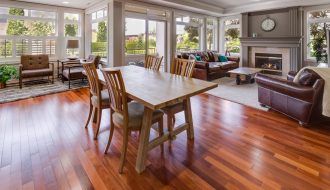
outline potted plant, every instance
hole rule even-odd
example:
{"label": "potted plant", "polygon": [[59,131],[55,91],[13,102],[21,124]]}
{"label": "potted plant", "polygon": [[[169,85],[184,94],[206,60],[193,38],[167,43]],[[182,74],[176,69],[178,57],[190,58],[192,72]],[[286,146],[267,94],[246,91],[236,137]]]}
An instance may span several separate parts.
{"label": "potted plant", "polygon": [[1,89],[6,87],[6,82],[11,79],[17,79],[18,77],[18,72],[17,67],[10,65],[0,65],[0,89]]}

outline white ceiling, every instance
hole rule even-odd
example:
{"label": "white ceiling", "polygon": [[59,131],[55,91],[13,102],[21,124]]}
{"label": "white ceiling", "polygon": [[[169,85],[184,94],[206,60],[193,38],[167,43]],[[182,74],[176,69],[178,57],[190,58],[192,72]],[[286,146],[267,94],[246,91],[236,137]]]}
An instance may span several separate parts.
{"label": "white ceiling", "polygon": [[[67,7],[74,8],[85,9],[94,4],[103,0],[17,0],[19,1],[30,2],[34,3],[38,3],[48,5],[53,5]],[[69,2],[66,4],[62,3],[64,2]]]}
{"label": "white ceiling", "polygon": [[[250,12],[254,11],[274,9],[279,8],[283,8],[297,6],[306,6],[328,4],[330,3],[330,0],[121,0],[124,1],[128,1],[132,2],[137,1],[170,7],[176,8],[189,11],[193,11],[198,13],[211,15],[215,16],[219,16],[236,14],[244,12]],[[19,0],[21,1],[37,3],[53,5],[68,7],[73,8],[85,9],[96,3],[103,1],[101,0]],[[64,4],[63,1],[69,2],[68,4]]]}

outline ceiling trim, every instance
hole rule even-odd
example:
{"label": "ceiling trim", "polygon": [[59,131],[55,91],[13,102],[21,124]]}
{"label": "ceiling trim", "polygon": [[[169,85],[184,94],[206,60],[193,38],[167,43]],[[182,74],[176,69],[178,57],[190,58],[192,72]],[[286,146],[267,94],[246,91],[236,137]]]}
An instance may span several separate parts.
{"label": "ceiling trim", "polygon": [[224,14],[225,15],[230,15],[243,13],[250,12],[259,11],[270,10],[275,9],[292,7],[299,6],[311,6],[318,5],[329,4],[330,3],[329,0],[310,0],[306,1],[296,0],[295,1],[291,1],[283,3],[279,3],[275,1],[268,2],[252,3],[254,4],[245,5],[237,7],[229,8],[225,9]]}
{"label": "ceiling trim", "polygon": [[175,0],[139,0],[140,2],[151,3],[158,5],[161,5],[169,7],[176,9],[185,10],[185,11],[194,12],[201,14],[203,14],[213,16],[219,16],[223,15],[224,11],[224,9],[223,8],[201,3],[195,0],[179,0],[181,1]]}

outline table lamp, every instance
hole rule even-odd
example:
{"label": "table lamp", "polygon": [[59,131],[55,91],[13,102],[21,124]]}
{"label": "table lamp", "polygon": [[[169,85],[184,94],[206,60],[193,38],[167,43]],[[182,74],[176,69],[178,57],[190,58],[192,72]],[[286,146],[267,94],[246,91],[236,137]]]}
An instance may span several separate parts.
{"label": "table lamp", "polygon": [[70,59],[77,59],[74,54],[74,50],[78,48],[79,48],[79,40],[68,40],[67,43],[67,49],[71,49],[72,51],[71,57],[68,58]]}

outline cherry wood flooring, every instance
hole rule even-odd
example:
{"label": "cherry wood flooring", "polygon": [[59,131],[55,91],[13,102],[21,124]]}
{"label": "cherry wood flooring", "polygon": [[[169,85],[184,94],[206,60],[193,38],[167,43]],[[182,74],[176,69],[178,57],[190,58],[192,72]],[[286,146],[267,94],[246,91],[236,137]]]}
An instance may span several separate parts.
{"label": "cherry wood flooring", "polygon": [[[306,189],[330,189],[330,126],[326,124],[304,128],[300,127],[297,122],[273,111],[267,112],[257,110],[211,96],[203,94],[192,98],[192,105],[195,130],[195,141],[188,141],[185,133],[180,134],[170,147],[166,142],[163,155],[158,147],[149,153],[146,171],[140,175],[135,171],[135,165],[138,143],[138,133],[132,133],[129,143],[127,159],[123,175],[118,174],[118,167],[122,142],[122,131],[116,128],[113,140],[108,155],[103,154],[109,132],[109,110],[104,111],[98,140],[93,140],[93,129],[90,125],[87,130],[83,127],[88,114],[88,89],[79,90],[44,96],[0,105],[0,189],[104,189],[204,189]],[[183,115],[179,114],[176,119],[178,123],[183,122]],[[158,135],[154,132],[152,136]]]}

